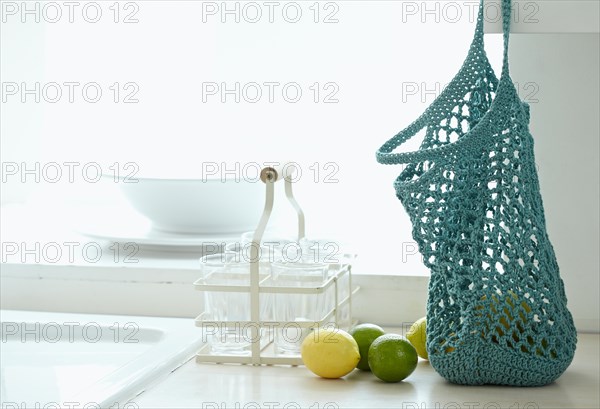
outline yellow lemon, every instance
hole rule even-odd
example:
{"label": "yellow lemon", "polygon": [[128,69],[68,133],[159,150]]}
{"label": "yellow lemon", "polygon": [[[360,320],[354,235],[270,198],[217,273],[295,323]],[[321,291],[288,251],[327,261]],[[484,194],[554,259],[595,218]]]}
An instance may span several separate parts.
{"label": "yellow lemon", "polygon": [[[519,351],[530,354],[534,353],[539,356],[544,356],[548,353],[549,343],[544,337],[540,344],[536,344],[532,336],[526,334],[526,328],[529,323],[528,315],[532,312],[531,306],[527,300],[519,298],[517,294],[511,290],[507,290],[507,295],[491,294],[491,302],[487,303],[491,312],[484,313],[484,305],[475,306],[476,316],[488,318],[480,333],[482,338],[485,338],[487,333],[492,333],[491,340],[495,343],[501,343],[499,338],[507,335],[510,337],[505,344],[511,348],[516,348],[516,345],[520,344]],[[552,348],[549,352],[551,358],[556,358],[557,354]],[[499,319],[495,323],[491,313],[495,316],[500,315]],[[487,301],[488,297],[484,295],[479,299],[482,301]],[[526,340],[527,344],[523,344],[522,340]]]}
{"label": "yellow lemon", "polygon": [[351,372],[356,366],[360,359],[359,346],[352,336],[343,330],[332,328],[319,328],[307,336],[304,340],[301,346],[301,355],[305,366],[315,374],[324,378],[339,378],[344,376]]}
{"label": "yellow lemon", "polygon": [[[516,349],[516,345],[520,344],[519,351],[526,353],[534,353],[539,356],[545,355],[549,346],[547,339],[542,339],[540,345],[536,345],[534,339],[529,335],[525,335],[527,326],[529,322],[528,315],[533,311],[527,299],[521,299],[513,290],[507,290],[504,294],[498,292],[489,296],[483,294],[480,298],[481,304],[475,306],[475,316],[483,318],[481,328],[479,332],[481,337],[485,339],[490,333],[492,342],[497,344],[501,342],[511,348]],[[455,341],[456,333],[452,332],[447,338],[440,341],[440,345],[445,353],[451,353],[457,349],[452,346],[447,346],[451,341]],[[554,359],[557,355],[555,350],[549,350],[550,356]],[[459,341],[454,344],[459,346],[463,343]],[[527,346],[521,341],[526,340]]]}
{"label": "yellow lemon", "polygon": [[426,317],[423,317],[413,323],[406,335],[406,337],[413,346],[417,352],[420,357],[424,359],[428,359],[428,354],[426,348]]}

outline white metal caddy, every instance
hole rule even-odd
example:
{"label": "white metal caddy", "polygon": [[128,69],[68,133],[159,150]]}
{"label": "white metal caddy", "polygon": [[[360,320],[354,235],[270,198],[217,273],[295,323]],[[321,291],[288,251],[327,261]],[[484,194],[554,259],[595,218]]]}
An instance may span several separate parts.
{"label": "white metal caddy", "polygon": [[[262,216],[254,233],[250,247],[250,285],[218,285],[206,283],[202,277],[194,282],[195,289],[204,292],[233,292],[250,294],[250,321],[216,321],[208,319],[206,310],[196,317],[195,324],[205,331],[209,328],[244,328],[250,330],[250,353],[245,355],[215,353],[209,344],[205,344],[196,355],[196,361],[200,363],[237,363],[259,365],[263,364],[302,365],[302,360],[300,356],[275,353],[273,328],[284,328],[291,325],[308,331],[312,328],[327,326],[339,327],[342,322],[342,310],[345,309],[351,322],[352,314],[352,297],[360,288],[352,286],[351,267],[349,260],[339,260],[336,264],[329,263],[330,271],[333,271],[321,285],[313,287],[268,286],[270,275],[259,276],[259,267],[265,261],[260,261],[259,252],[261,242],[273,208],[275,182],[284,179],[286,197],[295,210],[298,218],[298,242],[305,237],[305,222],[304,213],[293,195],[292,186],[293,175],[296,164],[288,163],[278,167],[267,167],[261,170],[260,179],[266,184],[266,199]],[[260,297],[270,293],[297,294],[315,294],[319,297],[324,297],[333,292],[334,296],[332,306],[319,320],[297,321],[270,321],[260,320]],[[342,289],[342,283],[348,287]]]}

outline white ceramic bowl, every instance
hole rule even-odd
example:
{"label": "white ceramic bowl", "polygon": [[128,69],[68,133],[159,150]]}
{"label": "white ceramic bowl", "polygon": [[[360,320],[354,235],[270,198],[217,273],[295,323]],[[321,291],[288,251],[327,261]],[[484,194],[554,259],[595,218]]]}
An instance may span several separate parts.
{"label": "white ceramic bowl", "polygon": [[231,180],[223,181],[219,179],[176,179],[136,178],[137,182],[131,183],[121,180],[119,185],[132,206],[140,213],[152,221],[154,228],[165,231],[179,233],[209,234],[218,233],[236,233],[255,229],[263,211],[265,186],[261,181]]}

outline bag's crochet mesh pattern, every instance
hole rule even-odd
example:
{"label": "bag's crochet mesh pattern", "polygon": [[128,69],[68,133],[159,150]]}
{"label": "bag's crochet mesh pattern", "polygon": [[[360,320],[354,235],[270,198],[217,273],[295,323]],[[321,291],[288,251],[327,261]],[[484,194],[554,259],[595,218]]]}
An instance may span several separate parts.
{"label": "bag's crochet mesh pattern", "polygon": [[[508,39],[511,10],[510,0],[503,0],[504,56],[502,75],[498,81],[488,61],[483,44],[483,3],[480,7],[475,36],[464,64],[453,80],[421,117],[382,146],[377,153],[377,160],[384,164],[407,164],[393,185],[413,224],[413,236],[431,273],[427,311],[427,348],[431,365],[448,381],[463,384],[544,385],[558,378],[572,362],[576,344],[576,333],[567,302],[555,255],[547,234],[533,151],[533,140],[528,128],[529,107],[519,99],[508,69]],[[392,152],[400,145],[415,135],[424,133],[424,139],[418,151],[399,153]]]}

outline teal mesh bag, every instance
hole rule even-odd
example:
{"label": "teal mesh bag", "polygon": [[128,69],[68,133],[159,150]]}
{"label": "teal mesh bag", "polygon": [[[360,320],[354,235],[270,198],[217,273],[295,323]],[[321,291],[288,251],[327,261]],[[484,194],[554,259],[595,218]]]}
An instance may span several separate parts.
{"label": "teal mesh bag", "polygon": [[[427,306],[427,348],[431,365],[447,380],[458,384],[545,385],[559,377],[571,363],[576,345],[576,333],[567,302],[554,251],[547,235],[542,201],[534,159],[533,140],[528,128],[529,106],[520,100],[509,74],[508,47],[511,0],[502,0],[504,49],[502,73],[498,81],[488,61],[483,44],[483,1],[480,5],[475,35],[465,62],[458,73],[438,97],[418,119],[383,145],[376,154],[380,163],[406,165],[394,183],[397,195],[411,218],[414,238],[431,273]],[[424,138],[418,151],[394,153],[396,148],[417,134]]]}

